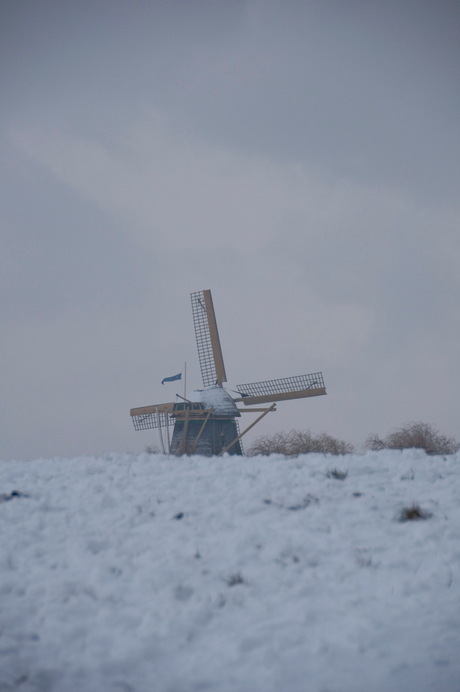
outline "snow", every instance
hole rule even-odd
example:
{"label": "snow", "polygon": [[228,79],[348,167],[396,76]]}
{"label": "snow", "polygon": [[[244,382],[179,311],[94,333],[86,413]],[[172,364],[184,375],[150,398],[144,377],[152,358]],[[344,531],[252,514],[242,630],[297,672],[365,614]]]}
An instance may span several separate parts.
{"label": "snow", "polygon": [[[31,692],[195,692],[206,690],[221,692],[411,692],[458,692],[460,686],[460,456],[428,457],[420,449],[334,457],[307,455],[289,459],[281,457],[168,458],[162,455],[107,455],[103,458],[41,459],[32,462],[10,461],[0,462],[0,522],[2,541],[0,564],[0,691]],[[402,522],[397,519],[401,509],[416,503],[432,516],[424,520]],[[342,481],[327,475],[334,467],[349,473]]]}
{"label": "snow", "polygon": [[227,390],[220,386],[216,385],[214,386],[210,386],[203,389],[193,391],[190,400],[203,403],[205,408],[213,408],[215,413],[221,415],[240,416],[236,405],[232,397]]}

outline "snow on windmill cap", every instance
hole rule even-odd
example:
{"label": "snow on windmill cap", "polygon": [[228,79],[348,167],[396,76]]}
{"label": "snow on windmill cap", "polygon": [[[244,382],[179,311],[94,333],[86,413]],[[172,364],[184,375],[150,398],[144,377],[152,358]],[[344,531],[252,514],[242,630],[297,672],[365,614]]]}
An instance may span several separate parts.
{"label": "snow on windmill cap", "polygon": [[201,402],[205,408],[213,408],[216,415],[241,416],[230,394],[222,387],[217,385],[207,387],[201,390],[194,390],[190,398],[191,401]]}

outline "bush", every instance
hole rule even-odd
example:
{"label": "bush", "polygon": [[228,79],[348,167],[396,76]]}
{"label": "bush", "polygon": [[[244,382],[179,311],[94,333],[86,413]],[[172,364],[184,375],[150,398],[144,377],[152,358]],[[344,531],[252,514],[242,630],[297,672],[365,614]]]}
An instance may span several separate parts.
{"label": "bush", "polygon": [[300,454],[313,453],[313,452],[320,453],[337,455],[348,454],[354,451],[353,445],[333,437],[324,433],[316,436],[312,435],[309,431],[299,431],[293,430],[288,433],[282,432],[277,433],[271,436],[265,436],[258,439],[254,442],[247,452],[248,456],[279,454],[287,456],[296,456]]}
{"label": "bush", "polygon": [[428,455],[446,455],[453,454],[460,449],[460,444],[454,438],[450,438],[439,433],[432,425],[422,422],[415,422],[406,425],[388,434],[385,438],[381,439],[378,435],[374,434],[369,437],[366,442],[366,448],[371,450],[419,448],[425,450]]}
{"label": "bush", "polygon": [[424,520],[429,518],[433,515],[431,512],[424,510],[417,504],[411,505],[402,509],[398,516],[398,520],[401,522],[411,521],[418,520]]}
{"label": "bush", "polygon": [[279,432],[271,436],[266,436],[258,438],[247,451],[247,455],[250,456],[263,455],[268,456],[271,454],[289,454],[292,447],[290,437],[292,433]]}
{"label": "bush", "polygon": [[230,587],[246,583],[244,578],[240,572],[237,572],[232,574],[225,580]]}
{"label": "bush", "polygon": [[343,471],[339,469],[335,468],[331,468],[333,469],[328,469],[326,472],[326,477],[332,479],[341,480],[345,480],[348,476],[348,471]]}

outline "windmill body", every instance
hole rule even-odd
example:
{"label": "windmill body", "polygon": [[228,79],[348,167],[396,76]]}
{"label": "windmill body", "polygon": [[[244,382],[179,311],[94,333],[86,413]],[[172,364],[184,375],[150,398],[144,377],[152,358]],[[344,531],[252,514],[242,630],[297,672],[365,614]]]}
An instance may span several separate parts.
{"label": "windmill body", "polygon": [[[179,455],[192,453],[206,456],[212,456],[219,455],[226,447],[229,454],[242,455],[242,447],[238,438],[239,434],[236,418],[241,416],[232,397],[222,386],[217,385],[200,390],[195,390],[192,394],[189,401],[185,401],[175,404],[176,417],[180,412],[180,416],[176,418],[170,449],[170,453]],[[212,412],[207,415],[208,410]]]}
{"label": "windmill body", "polygon": [[[210,289],[191,293],[192,311],[199,359],[203,382],[203,389],[195,390],[188,399],[177,396],[180,401],[158,404],[131,409],[130,413],[136,430],[158,428],[162,444],[165,449],[163,430],[166,431],[168,452],[179,456],[194,454],[206,456],[217,456],[226,453],[239,456],[243,454],[241,438],[247,432],[268,413],[275,410],[277,401],[322,395],[326,394],[322,373],[317,373],[236,386],[238,396],[234,397],[222,386],[227,380]],[[240,433],[238,421],[243,411],[261,414]],[[172,438],[169,444],[169,428],[174,425]],[[257,404],[271,404],[258,409]],[[243,408],[238,408],[237,403],[243,403]]]}

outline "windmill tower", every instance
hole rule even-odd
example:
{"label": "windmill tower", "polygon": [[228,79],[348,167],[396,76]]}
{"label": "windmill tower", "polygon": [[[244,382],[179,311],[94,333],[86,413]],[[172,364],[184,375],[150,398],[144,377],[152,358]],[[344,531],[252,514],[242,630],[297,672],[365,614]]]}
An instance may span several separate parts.
{"label": "windmill tower", "polygon": [[[276,402],[286,400],[326,395],[322,372],[240,385],[236,386],[236,398],[223,385],[227,380],[211,293],[210,289],[191,293],[192,312],[199,360],[204,389],[194,391],[189,399],[176,395],[180,401],[158,404],[131,409],[130,413],[136,430],[158,429],[164,449],[164,431],[166,432],[168,451],[174,455],[195,454],[210,456],[228,454],[243,455],[241,438],[268,413],[276,410]],[[257,418],[241,432],[238,419],[247,412],[260,414]],[[171,441],[168,428],[174,426]],[[257,408],[258,404],[269,405]],[[243,404],[243,408],[238,408],[237,404]]]}

